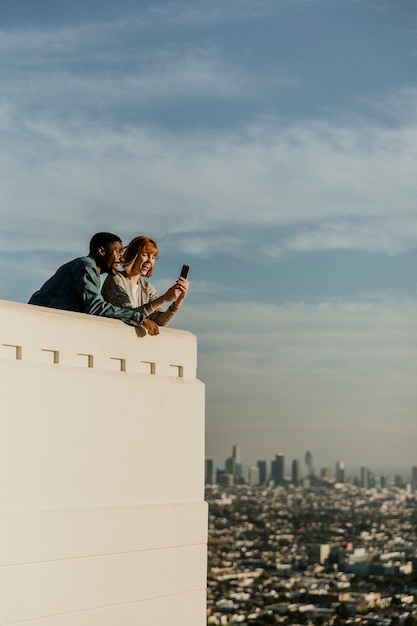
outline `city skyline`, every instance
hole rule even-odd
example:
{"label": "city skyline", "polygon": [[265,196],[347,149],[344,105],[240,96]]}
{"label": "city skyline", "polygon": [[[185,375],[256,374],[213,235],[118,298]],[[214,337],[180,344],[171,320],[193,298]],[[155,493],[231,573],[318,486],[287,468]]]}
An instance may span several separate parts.
{"label": "city skyline", "polygon": [[130,0],[59,3],[54,0],[17,0],[0,5],[2,96],[0,105],[1,259],[0,298],[24,303],[62,263],[86,253],[91,234],[103,230],[118,233],[125,243],[140,233],[157,238],[161,252],[152,282],[160,293],[173,283],[183,263],[190,265],[190,292],[173,325],[198,335],[198,376],[206,385],[206,449],[209,456],[227,458],[230,444],[238,440],[245,458],[270,458],[281,448],[293,459],[310,447],[326,466],[339,457],[358,467],[366,457],[369,465],[416,465],[417,262],[416,90],[417,13],[409,2],[336,0],[240,0],[220,1]]}
{"label": "city skyline", "polygon": [[[327,478],[338,480],[338,470],[342,470],[347,478],[358,478],[364,470],[378,476],[386,474],[387,476],[402,475],[405,480],[417,480],[417,463],[410,466],[405,465],[387,466],[383,464],[372,466],[366,463],[366,459],[359,465],[352,465],[348,459],[335,459],[329,464],[322,463],[310,450],[306,450],[293,457],[287,454],[284,450],[280,450],[270,457],[264,456],[256,459],[248,458],[241,454],[240,446],[233,444],[230,449],[231,453],[224,459],[206,456],[206,462],[212,463],[212,471],[220,470],[235,474],[234,468],[238,463],[240,475],[245,479],[251,469],[262,463],[266,464],[266,475],[273,479],[273,465],[279,456],[282,460],[282,477],[291,482],[294,468],[294,463],[298,463],[298,470],[303,478],[310,476],[322,477],[323,472]],[[236,459],[240,460],[231,464]]]}

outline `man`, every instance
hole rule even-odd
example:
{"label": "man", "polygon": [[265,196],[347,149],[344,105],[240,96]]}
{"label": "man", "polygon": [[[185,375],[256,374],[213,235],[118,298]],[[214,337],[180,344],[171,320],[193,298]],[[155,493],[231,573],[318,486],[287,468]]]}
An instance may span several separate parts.
{"label": "man", "polygon": [[61,266],[51,278],[45,282],[43,286],[30,297],[29,304],[80,312],[107,317],[119,319],[130,325],[143,327],[151,335],[159,335],[159,328],[157,324],[148,318],[144,318],[143,313],[135,309],[124,308],[115,306],[105,301],[101,294],[101,288],[100,273],[116,274],[122,257],[123,251],[121,239],[116,235],[110,233],[103,232],[95,234],[91,239],[88,256],[78,258]]}

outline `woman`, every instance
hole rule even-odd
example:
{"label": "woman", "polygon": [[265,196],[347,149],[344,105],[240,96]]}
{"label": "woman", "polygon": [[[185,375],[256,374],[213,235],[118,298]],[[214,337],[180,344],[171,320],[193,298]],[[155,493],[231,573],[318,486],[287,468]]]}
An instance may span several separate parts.
{"label": "woman", "polygon": [[[153,273],[155,262],[158,257],[158,248],[155,241],[145,236],[138,236],[132,240],[124,250],[122,266],[124,271],[120,272],[115,275],[109,275],[104,282],[102,289],[102,294],[105,300],[116,306],[128,308],[137,308],[160,326],[164,326],[168,324],[180,307],[188,292],[189,283],[185,278],[179,277],[174,285],[167,290],[161,297],[152,285],[141,277],[151,277]],[[160,307],[169,302],[173,303],[165,310]]]}

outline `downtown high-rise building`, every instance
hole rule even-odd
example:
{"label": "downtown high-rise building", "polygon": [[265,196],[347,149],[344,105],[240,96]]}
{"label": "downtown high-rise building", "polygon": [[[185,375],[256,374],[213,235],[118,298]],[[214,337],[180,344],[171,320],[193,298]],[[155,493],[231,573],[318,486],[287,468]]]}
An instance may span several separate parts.
{"label": "downtown high-rise building", "polygon": [[331,470],[329,467],[325,467],[321,469],[321,471],[320,475],[322,479],[329,481],[331,480]]}
{"label": "downtown high-rise building", "polygon": [[335,476],[336,482],[340,483],[344,483],[346,479],[345,469],[344,465],[344,461],[340,460],[336,462],[336,469]]}
{"label": "downtown high-rise building", "polygon": [[267,462],[264,460],[258,460],[257,462],[257,466],[259,470],[259,484],[262,485],[266,484],[267,476]]}
{"label": "downtown high-rise building", "polygon": [[312,453],[310,451],[306,451],[305,456],[304,463],[305,461],[305,476],[308,478],[314,476],[314,472],[313,459]]}
{"label": "downtown high-rise building", "polygon": [[225,469],[227,474],[233,477],[233,482],[236,483],[240,480],[242,473],[242,468],[240,460],[240,451],[238,445],[233,445],[232,450],[232,456],[226,459],[225,465]]}
{"label": "downtown high-rise building", "polygon": [[260,474],[258,466],[252,466],[249,468],[248,475],[248,484],[252,486],[256,486],[260,484]]}
{"label": "downtown high-rise building", "polygon": [[294,459],[292,462],[291,478],[291,482],[296,486],[300,485],[301,479],[301,475],[300,464],[299,460]]}
{"label": "downtown high-rise building", "polygon": [[360,472],[360,486],[365,489],[368,489],[370,485],[369,484],[369,471],[367,467],[361,467]]}
{"label": "downtown high-rise building", "polygon": [[205,460],[205,484],[214,484],[215,480],[214,469],[214,465],[213,460],[206,457]]}
{"label": "downtown high-rise building", "polygon": [[276,485],[280,485],[284,484],[285,475],[284,472],[284,454],[276,454],[275,459],[271,464],[271,477],[273,481],[274,481]]}
{"label": "downtown high-rise building", "polygon": [[412,468],[411,475],[411,481],[412,491],[415,492],[417,491],[417,466],[413,466]]}

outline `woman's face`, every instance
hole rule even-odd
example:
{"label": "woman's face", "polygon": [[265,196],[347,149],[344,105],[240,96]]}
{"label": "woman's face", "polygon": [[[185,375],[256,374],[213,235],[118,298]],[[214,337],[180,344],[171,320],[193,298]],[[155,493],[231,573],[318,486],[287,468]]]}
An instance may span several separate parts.
{"label": "woman's face", "polygon": [[153,269],[157,256],[153,251],[142,250],[139,254],[132,268],[131,273],[136,275],[138,274],[141,276],[147,276],[149,272]]}

